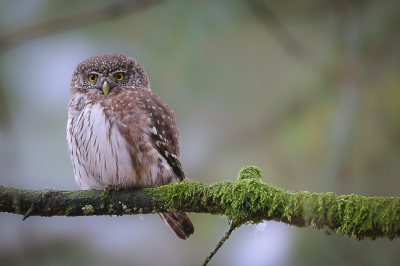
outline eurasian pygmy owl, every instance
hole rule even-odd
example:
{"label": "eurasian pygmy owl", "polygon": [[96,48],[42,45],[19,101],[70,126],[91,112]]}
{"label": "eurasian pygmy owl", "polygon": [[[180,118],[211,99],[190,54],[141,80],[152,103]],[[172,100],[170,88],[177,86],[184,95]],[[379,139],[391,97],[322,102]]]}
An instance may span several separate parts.
{"label": "eurasian pygmy owl", "polygon": [[[78,64],[73,73],[70,86],[71,96],[68,111],[67,138],[69,151],[74,169],[76,183],[84,189],[92,189],[101,190],[109,186],[121,188],[146,187],[155,187],[185,179],[185,176],[179,158],[180,154],[179,145],[180,136],[176,116],[170,107],[160,98],[151,91],[149,80],[143,67],[135,60],[120,54],[100,54],[89,58]],[[194,232],[194,228],[186,212],[160,214],[161,218],[172,228],[179,238],[186,239]]]}

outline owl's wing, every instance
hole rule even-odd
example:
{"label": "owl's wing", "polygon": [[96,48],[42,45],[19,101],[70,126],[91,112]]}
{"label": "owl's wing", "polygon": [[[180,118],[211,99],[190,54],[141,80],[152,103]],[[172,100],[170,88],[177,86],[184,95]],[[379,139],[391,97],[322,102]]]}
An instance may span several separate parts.
{"label": "owl's wing", "polygon": [[144,110],[148,113],[151,121],[150,137],[153,145],[166,160],[180,181],[182,181],[185,177],[181,163],[179,160],[180,153],[179,146],[180,135],[178,127],[178,121],[172,109],[158,96],[150,91],[144,90],[140,92],[140,101],[143,105]]}

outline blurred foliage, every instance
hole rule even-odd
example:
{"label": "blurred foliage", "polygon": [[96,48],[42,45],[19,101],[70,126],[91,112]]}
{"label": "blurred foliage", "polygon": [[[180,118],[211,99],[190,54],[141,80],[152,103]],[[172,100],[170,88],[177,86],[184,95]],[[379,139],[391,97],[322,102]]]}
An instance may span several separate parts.
{"label": "blurred foliage", "polygon": [[[66,109],[68,92],[68,79],[75,65],[87,57],[102,52],[119,52],[135,58],[144,66],[152,83],[152,89],[172,107],[180,120],[182,160],[185,171],[190,180],[200,180],[207,183],[236,178],[237,172],[243,165],[258,165],[264,173],[264,182],[289,189],[369,196],[398,196],[400,164],[400,81],[400,1],[327,1],[306,0],[300,1],[262,1],[248,0],[194,1],[170,0],[115,18],[30,40],[4,52],[0,57],[0,122],[0,134],[0,181],[3,185],[28,188],[53,187],[59,189],[73,188],[73,176],[65,141]],[[236,232],[213,259],[215,265],[238,265],[243,257],[249,265],[267,265],[270,260],[276,265],[393,265],[400,260],[398,241],[362,242],[334,235],[329,237],[309,229],[288,229],[291,237],[285,245],[285,255],[274,261],[274,253],[263,252],[249,255],[243,251],[243,247],[254,242],[254,235]],[[132,228],[132,234],[152,225],[151,233],[142,236],[139,241],[116,245],[113,250],[122,250],[114,264],[122,265],[133,255],[141,265],[158,264],[156,258],[143,259],[148,247],[164,252],[163,263],[178,265],[200,264],[227,228],[226,222],[212,216],[192,215],[197,232],[189,241],[183,243],[171,240],[172,233],[160,238],[161,229],[149,222],[138,224],[142,229]],[[17,0],[1,0],[0,21],[0,38],[36,23],[84,12],[103,5],[113,5],[114,1],[81,1]],[[51,221],[11,222],[14,218],[0,214],[0,238],[4,240],[11,224],[17,232],[30,229],[37,232],[36,238],[28,234],[15,237],[30,245],[23,254],[21,244],[0,245],[0,258],[7,254],[8,265],[25,265],[36,240],[43,241],[40,265],[45,261],[54,262],[51,249],[47,249],[52,240],[44,233]],[[84,251],[87,259],[83,264],[103,265],[92,258],[101,253],[93,225],[85,220],[73,220],[56,220],[61,224],[52,231],[59,235],[62,225],[76,224],[73,231],[86,237]],[[99,217],[96,223],[112,228],[122,219],[104,220]],[[269,231],[275,244],[285,237],[274,231]],[[171,258],[168,254],[180,249],[184,255]],[[119,225],[130,229],[132,219]],[[78,237],[70,241],[76,244],[83,240]],[[127,244],[131,253],[126,256]],[[62,72],[51,72],[66,68]]]}

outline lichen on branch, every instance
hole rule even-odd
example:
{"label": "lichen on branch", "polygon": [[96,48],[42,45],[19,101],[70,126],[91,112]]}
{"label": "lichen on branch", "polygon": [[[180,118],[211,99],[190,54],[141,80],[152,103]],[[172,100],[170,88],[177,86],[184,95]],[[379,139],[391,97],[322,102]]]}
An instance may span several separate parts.
{"label": "lichen on branch", "polygon": [[355,195],[347,195],[339,196],[334,193],[312,193],[304,191],[291,192],[268,185],[262,181],[262,172],[256,167],[250,166],[242,169],[236,182],[227,181],[210,184],[205,184],[201,182],[189,182],[185,181],[156,188],[152,188],[114,191],[109,195],[99,191],[61,191],[49,189],[43,190],[27,190],[11,188],[0,186],[0,211],[21,214],[26,217],[34,215],[47,216],[55,216],[126,215],[183,211],[190,212],[224,215],[237,227],[247,223],[254,224],[267,220],[281,222],[299,227],[306,227],[311,226],[318,229],[327,229],[346,236],[353,236],[360,240],[368,238],[372,240],[383,237],[394,239],[400,236],[400,198],[366,197]]}

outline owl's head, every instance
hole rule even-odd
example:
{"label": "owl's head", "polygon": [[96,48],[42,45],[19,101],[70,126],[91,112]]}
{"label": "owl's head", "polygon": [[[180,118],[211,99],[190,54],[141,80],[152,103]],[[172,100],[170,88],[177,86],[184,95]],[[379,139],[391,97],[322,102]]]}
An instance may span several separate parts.
{"label": "owl's head", "polygon": [[150,89],[150,83],[146,73],[142,66],[135,60],[129,57],[120,54],[112,53],[106,53],[90,57],[78,64],[73,73],[71,81],[71,91],[79,90],[83,92],[88,92],[101,94],[107,96],[109,93],[114,94],[114,89],[120,86],[129,86],[135,88]]}

